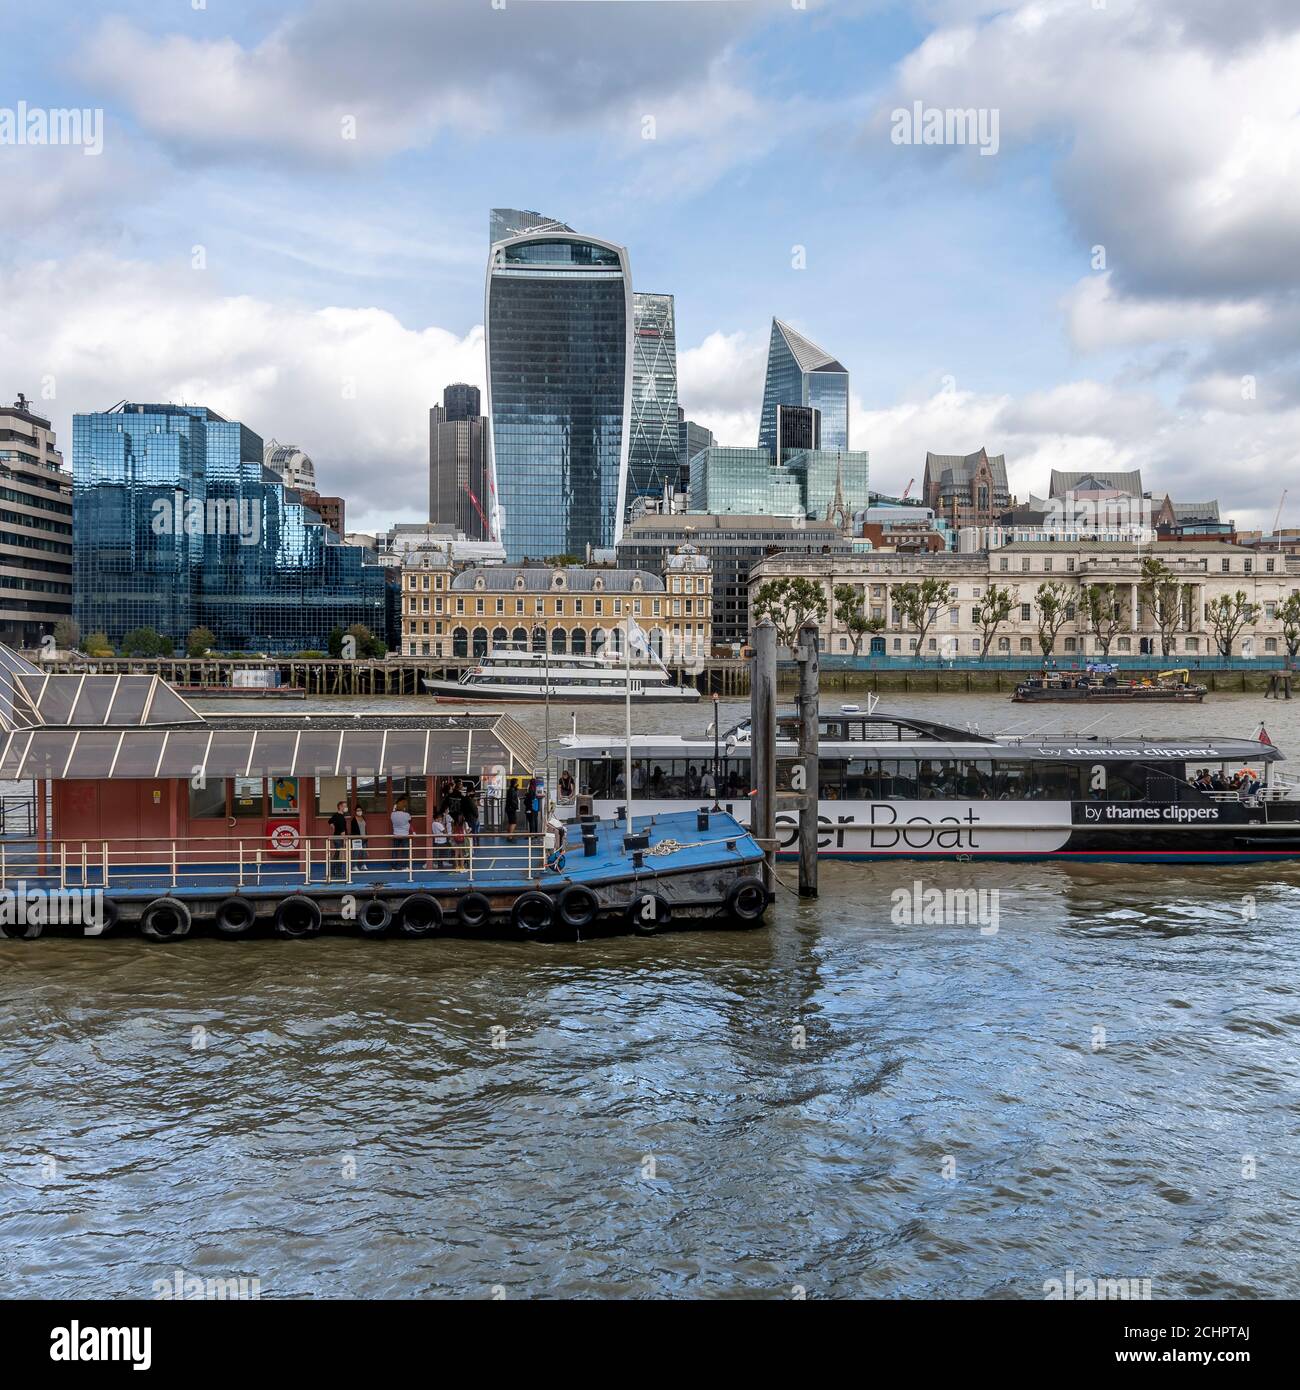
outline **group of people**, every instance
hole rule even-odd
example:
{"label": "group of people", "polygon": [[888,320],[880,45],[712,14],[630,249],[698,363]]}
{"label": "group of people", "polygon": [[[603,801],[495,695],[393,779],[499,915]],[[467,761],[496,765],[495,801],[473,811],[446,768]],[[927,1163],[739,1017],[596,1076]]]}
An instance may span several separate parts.
{"label": "group of people", "polygon": [[1212,774],[1208,768],[1200,768],[1190,781],[1191,785],[1201,791],[1209,792],[1234,793],[1243,801],[1250,800],[1258,796],[1262,785],[1257,773],[1252,768],[1243,768],[1230,776],[1221,768]]}
{"label": "group of people", "polygon": [[[364,807],[340,800],[329,820],[331,877],[343,870],[347,851],[352,865],[360,868],[426,867],[422,851],[417,851],[412,842],[412,816],[407,797],[396,799],[391,814],[391,854],[371,859]],[[469,868],[470,843],[481,831],[479,790],[465,779],[446,778],[437,785],[428,828],[430,850],[427,867],[463,871]],[[521,829],[535,835],[541,828],[543,787],[539,779],[529,778],[521,787],[515,779],[509,780],[503,803],[503,830],[513,839]]]}

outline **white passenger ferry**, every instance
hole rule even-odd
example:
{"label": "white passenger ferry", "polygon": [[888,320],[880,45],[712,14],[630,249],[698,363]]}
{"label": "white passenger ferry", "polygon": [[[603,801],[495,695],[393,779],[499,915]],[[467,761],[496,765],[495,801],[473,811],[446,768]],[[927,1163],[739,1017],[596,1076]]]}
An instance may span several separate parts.
{"label": "white passenger ferry", "polygon": [[[1300,785],[1274,769],[1283,754],[1270,743],[1240,738],[1113,738],[1095,735],[992,737],[922,719],[879,713],[841,713],[820,716],[819,805],[821,855],[846,858],[1054,858],[1194,863],[1290,859],[1300,854]],[[748,825],[751,793],[749,728],[747,720],[719,738],[716,766],[713,738],[634,736],[631,741],[633,815],[643,817],[694,805],[719,805]],[[626,804],[625,746],[621,738],[573,736],[561,740],[558,767],[562,815],[592,807],[604,818]],[[780,799],[797,761],[797,720],[784,716],[777,722],[778,856],[796,857],[798,811]],[[1248,771],[1240,787],[1193,785],[1202,769],[1225,774]]]}
{"label": "white passenger ferry", "polygon": [[568,703],[625,703],[628,690],[634,703],[690,703],[700,700],[698,689],[674,684],[665,665],[656,659],[636,661],[629,668],[616,655],[576,656],[508,648],[494,648],[456,680],[425,678],[421,684],[441,702],[462,704],[467,701],[514,702],[542,702],[548,697]]}

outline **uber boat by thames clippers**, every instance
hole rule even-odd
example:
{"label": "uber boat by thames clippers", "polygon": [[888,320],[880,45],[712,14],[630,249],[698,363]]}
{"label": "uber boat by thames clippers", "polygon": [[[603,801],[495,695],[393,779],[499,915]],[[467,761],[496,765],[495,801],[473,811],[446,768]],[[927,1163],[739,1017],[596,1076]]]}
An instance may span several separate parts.
{"label": "uber boat by thames clippers", "polygon": [[[924,719],[878,713],[820,717],[819,807],[821,855],[850,859],[905,858],[1050,858],[1202,863],[1291,858],[1300,852],[1300,784],[1275,770],[1283,755],[1273,744],[1242,738],[1159,739],[1073,735],[991,737]],[[634,808],[642,815],[678,810],[684,802],[718,804],[748,824],[751,791],[749,732],[747,720],[720,739],[718,765],[714,768],[714,739],[634,737],[631,776]],[[612,815],[625,801],[624,748],[607,738],[574,736],[561,740],[561,786],[573,785],[568,806]],[[797,760],[797,721],[781,717],[777,744],[779,857],[797,856],[797,812],[779,806]],[[1209,790],[1191,784],[1201,770],[1250,771],[1240,790]]]}
{"label": "uber boat by thames clippers", "polygon": [[615,656],[556,655],[538,651],[494,648],[456,680],[425,678],[421,684],[441,702],[463,704],[467,701],[514,702],[542,702],[548,697],[568,703],[623,703],[629,695],[633,702],[670,703],[699,701],[699,691],[692,687],[675,685],[663,663],[653,658],[627,666]]}

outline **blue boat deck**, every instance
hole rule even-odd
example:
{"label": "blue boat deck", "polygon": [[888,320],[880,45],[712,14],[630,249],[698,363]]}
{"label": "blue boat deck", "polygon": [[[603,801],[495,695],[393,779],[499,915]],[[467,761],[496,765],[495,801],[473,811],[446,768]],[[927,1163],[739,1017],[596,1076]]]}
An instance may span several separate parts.
{"label": "blue boat deck", "polygon": [[[530,871],[527,841],[489,833],[475,839],[472,872],[418,861],[393,864],[386,846],[372,847],[364,866],[353,860],[349,877],[337,865],[334,878],[329,876],[323,853],[314,856],[308,876],[300,858],[264,859],[259,863],[215,860],[174,867],[169,863],[110,863],[106,885],[97,845],[87,855],[84,874],[79,841],[61,877],[57,863],[37,874],[37,848],[31,839],[6,842],[6,884],[22,881],[30,888],[103,889],[116,899],[153,898],[164,894],[184,899],[242,894],[307,892],[312,895],[395,891],[519,893],[531,888],[557,888],[569,883],[597,883],[627,876],[759,864],[763,854],[746,830],[725,813],[711,813],[707,829],[699,829],[695,810],[635,820],[634,830],[649,833],[650,846],[638,871],[631,852],[623,848],[624,824],[605,820],[594,825],[596,852],[586,855],[577,824],[572,822],[562,862],[540,866],[540,851],[532,850]],[[678,847],[666,852],[661,848],[671,841]]]}

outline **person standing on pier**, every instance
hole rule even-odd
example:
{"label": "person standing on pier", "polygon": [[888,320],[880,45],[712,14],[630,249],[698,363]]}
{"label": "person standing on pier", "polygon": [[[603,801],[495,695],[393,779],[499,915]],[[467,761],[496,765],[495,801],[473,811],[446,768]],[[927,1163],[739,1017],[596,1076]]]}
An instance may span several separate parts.
{"label": "person standing on pier", "polygon": [[518,786],[512,778],[507,787],[504,804],[505,826],[508,836],[512,838],[516,835],[520,811]]}
{"label": "person standing on pier", "polygon": [[349,828],[349,833],[352,839],[351,849],[354,864],[358,866],[364,866],[366,862],[366,845],[367,829],[364,811],[359,804],[353,811]]}
{"label": "person standing on pier", "polygon": [[393,852],[392,867],[399,868],[410,863],[410,850],[411,818],[406,797],[400,797],[396,800],[391,816],[391,831]]}
{"label": "person standing on pier", "polygon": [[333,814],[329,817],[330,835],[330,853],[328,877],[332,879],[335,875],[335,866],[342,866],[344,847],[348,829],[347,805],[345,801],[339,801]]}

